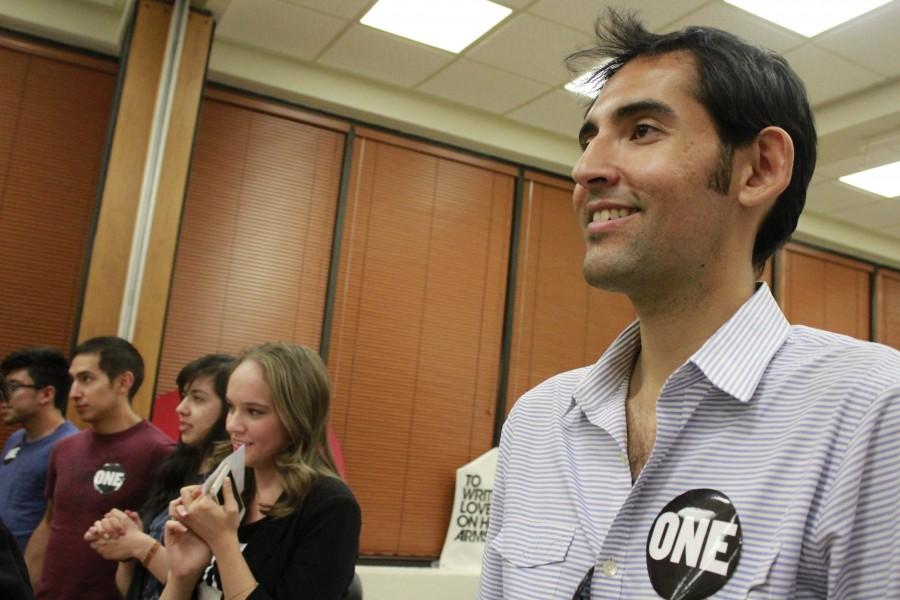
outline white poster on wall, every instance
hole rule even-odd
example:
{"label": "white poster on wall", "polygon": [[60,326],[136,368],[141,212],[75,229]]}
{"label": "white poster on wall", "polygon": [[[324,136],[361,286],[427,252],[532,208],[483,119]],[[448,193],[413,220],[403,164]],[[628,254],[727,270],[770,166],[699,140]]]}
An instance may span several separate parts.
{"label": "white poster on wall", "polygon": [[440,568],[475,570],[480,569],[489,522],[491,501],[494,484],[498,448],[493,448],[471,462],[457,469],[455,494],[448,531],[440,558]]}

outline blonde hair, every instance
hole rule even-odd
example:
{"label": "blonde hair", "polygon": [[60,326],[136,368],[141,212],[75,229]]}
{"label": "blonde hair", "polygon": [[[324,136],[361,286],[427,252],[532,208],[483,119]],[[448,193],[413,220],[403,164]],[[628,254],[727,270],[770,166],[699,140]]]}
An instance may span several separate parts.
{"label": "blonde hair", "polygon": [[[283,488],[283,495],[275,504],[263,507],[263,512],[274,517],[283,517],[291,514],[298,508],[314,482],[323,477],[339,477],[327,440],[327,428],[330,406],[330,386],[326,368],[318,354],[307,347],[280,342],[271,342],[245,349],[234,364],[251,361],[260,366],[275,411],[288,435],[289,443],[275,458],[275,469]],[[247,492],[253,492],[253,480],[249,477]],[[226,454],[231,449],[230,444],[224,450]]]}

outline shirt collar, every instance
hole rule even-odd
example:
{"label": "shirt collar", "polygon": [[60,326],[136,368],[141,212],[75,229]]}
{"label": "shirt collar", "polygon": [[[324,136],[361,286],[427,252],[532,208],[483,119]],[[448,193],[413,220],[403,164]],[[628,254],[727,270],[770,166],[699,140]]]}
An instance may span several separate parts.
{"label": "shirt collar", "polygon": [[[688,361],[700,369],[713,385],[743,403],[751,399],[771,359],[790,334],[790,326],[765,283],[760,283],[756,291],[729,320],[718,329]],[[628,377],[640,346],[640,322],[635,320],[620,334],[574,388],[567,414],[576,404],[590,418],[603,408],[592,404],[597,399],[613,399],[624,377]]]}
{"label": "shirt collar", "polygon": [[718,329],[688,361],[700,369],[713,385],[741,402],[746,402],[751,399],[771,359],[790,334],[790,325],[772,296],[766,283],[760,283],[756,291],[729,320]]}
{"label": "shirt collar", "polygon": [[612,401],[615,397],[615,393],[622,384],[623,378],[628,377],[634,364],[634,360],[640,347],[640,322],[635,320],[625,328],[577,384],[573,390],[571,402],[566,412],[570,411],[577,404],[586,415],[593,421],[592,417],[599,418],[597,411],[602,408],[594,403],[601,398],[601,404],[605,404],[604,400]]}

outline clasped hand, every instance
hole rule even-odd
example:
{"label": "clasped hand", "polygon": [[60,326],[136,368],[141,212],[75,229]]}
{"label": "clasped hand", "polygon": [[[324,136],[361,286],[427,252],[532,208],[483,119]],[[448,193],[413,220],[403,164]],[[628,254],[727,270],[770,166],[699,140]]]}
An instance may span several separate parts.
{"label": "clasped hand", "polygon": [[84,535],[84,539],[90,544],[91,548],[98,552],[104,558],[110,560],[128,560],[135,557],[135,553],[139,550],[139,543],[143,532],[140,517],[133,511],[124,511],[117,509],[112,509],[101,519],[94,522]]}
{"label": "clasped hand", "polygon": [[208,565],[212,554],[222,545],[230,541],[237,542],[237,531],[240,520],[238,504],[233,494],[230,481],[226,481],[223,487],[224,502],[220,505],[214,496],[202,493],[202,486],[195,485],[182,488],[179,497],[169,503],[170,520],[165,525],[165,545],[170,553],[170,569],[175,576],[195,575]]}

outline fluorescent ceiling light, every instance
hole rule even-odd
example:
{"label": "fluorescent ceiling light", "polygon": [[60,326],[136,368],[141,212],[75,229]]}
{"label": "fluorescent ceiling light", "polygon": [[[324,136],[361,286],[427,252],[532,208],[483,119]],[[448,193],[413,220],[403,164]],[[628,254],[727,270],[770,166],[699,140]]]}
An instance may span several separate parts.
{"label": "fluorescent ceiling light", "polygon": [[891,0],[725,0],[726,2],[807,37],[811,37],[872,10],[889,2]]}
{"label": "fluorescent ceiling light", "polygon": [[593,100],[597,95],[606,80],[594,81],[590,81],[591,77],[600,69],[610,61],[605,60],[590,68],[586,71],[565,85],[565,89]]}
{"label": "fluorescent ceiling light", "polygon": [[513,10],[487,0],[380,0],[359,20],[363,24],[457,54],[509,15]]}
{"label": "fluorescent ceiling light", "polygon": [[588,71],[565,85],[565,89],[569,91],[591,99],[595,98],[597,94],[597,83],[589,81],[594,71]]}
{"label": "fluorescent ceiling light", "polygon": [[900,161],[895,162],[841,177],[839,181],[858,188],[889,198],[900,197]]}

